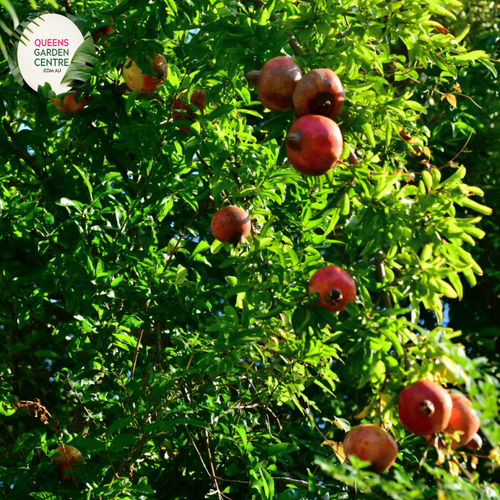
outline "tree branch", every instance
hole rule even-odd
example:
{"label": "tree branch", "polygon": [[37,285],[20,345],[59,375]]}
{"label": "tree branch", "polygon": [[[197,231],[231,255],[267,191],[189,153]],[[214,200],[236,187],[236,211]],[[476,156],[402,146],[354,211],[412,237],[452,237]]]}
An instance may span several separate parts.
{"label": "tree branch", "polygon": [[74,16],[75,14],[72,8],[71,4],[71,0],[64,0],[63,3],[65,7],[66,12],[69,14]]}

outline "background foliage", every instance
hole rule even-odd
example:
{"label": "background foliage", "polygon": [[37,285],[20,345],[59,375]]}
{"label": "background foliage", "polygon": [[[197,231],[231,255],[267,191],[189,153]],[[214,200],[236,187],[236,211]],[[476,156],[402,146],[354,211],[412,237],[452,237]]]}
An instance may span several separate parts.
{"label": "background foliage", "polygon": [[[90,31],[112,23],[117,33],[100,52],[87,90],[94,98],[82,115],[62,116],[47,99],[27,94],[12,79],[4,56],[0,61],[0,255],[0,357],[0,492],[7,498],[265,498],[346,498],[442,499],[496,498],[500,433],[498,414],[499,207],[495,194],[498,167],[499,15],[495,3],[369,0],[261,3],[208,0],[45,2],[0,0],[1,37],[5,48],[15,21],[38,9],[76,14]],[[294,57],[303,70],[326,67],[336,71],[345,86],[347,100],[339,122],[346,144],[343,162],[326,176],[306,179],[287,163],[283,140],[294,118],[292,113],[276,114],[263,109],[243,75],[284,52]],[[481,419],[485,445],[475,470],[473,458],[462,453],[438,466],[432,449],[419,469],[427,442],[406,432],[397,419],[396,396],[406,384],[426,376],[470,396]],[[388,473],[379,476],[343,462],[340,445],[347,430],[360,422],[382,422],[400,446],[400,457]],[[338,315],[316,309],[306,293],[309,276],[326,264],[342,265],[356,280],[359,299]],[[120,68],[129,54],[138,59],[154,51],[165,53],[169,66],[168,80],[156,95],[141,96],[123,90]],[[246,243],[236,249],[213,240],[209,224],[215,209],[234,203],[248,211],[254,228]],[[173,121],[171,107],[175,95],[204,88],[208,105],[196,123]],[[80,448],[86,463],[73,471],[77,482],[62,483],[49,457],[62,442]],[[356,152],[359,164],[348,164],[349,147]],[[288,45],[291,29],[302,49]]]}

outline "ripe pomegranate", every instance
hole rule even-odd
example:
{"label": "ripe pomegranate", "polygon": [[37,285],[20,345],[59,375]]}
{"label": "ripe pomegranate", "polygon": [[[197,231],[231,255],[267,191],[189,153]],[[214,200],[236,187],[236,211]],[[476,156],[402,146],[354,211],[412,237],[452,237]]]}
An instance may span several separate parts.
{"label": "ripe pomegranate", "polygon": [[[98,45],[100,40],[105,36],[116,32],[116,31],[112,26],[108,25],[97,29],[92,32],[92,37],[94,41],[95,45]],[[106,48],[109,40],[105,40],[102,44],[104,48]]]}
{"label": "ripe pomegranate", "polygon": [[467,448],[473,451],[478,451],[482,448],[483,442],[481,437],[476,432],[472,438],[465,446]]}
{"label": "ripe pomegranate", "polygon": [[387,471],[396,460],[398,452],[398,446],[390,434],[384,429],[373,424],[364,424],[355,427],[350,430],[344,438],[343,447],[347,456],[354,455],[360,459],[371,462],[370,470],[379,473]]}
{"label": "ripe pomegranate", "polygon": [[319,298],[316,306],[324,308],[331,312],[336,312],[344,310],[347,302],[354,302],[356,297],[356,286],[352,277],[343,269],[334,265],[330,265],[322,268],[315,272],[310,281],[308,289],[308,294],[319,293]]}
{"label": "ripe pomegranate", "polygon": [[345,93],[341,82],[337,75],[330,69],[314,69],[301,78],[297,84],[293,93],[293,99],[294,111],[297,117],[312,114],[325,116],[333,119],[341,108],[345,100]]}
{"label": "ripe pomegranate", "polygon": [[[195,114],[194,112],[185,101],[180,98],[178,98],[173,101],[172,108],[174,111],[173,116],[173,120],[186,119],[193,118],[194,120]],[[205,99],[205,91],[195,89],[191,96],[190,103],[196,106],[200,111],[202,116],[204,115]],[[182,98],[186,98],[188,92],[183,92],[181,95]],[[187,115],[182,114],[175,110],[182,110],[186,111]],[[182,127],[179,129],[189,132],[190,128]]]}
{"label": "ripe pomegranate", "polygon": [[143,73],[134,60],[129,56],[125,62],[123,68],[123,76],[127,85],[131,90],[141,94],[153,92],[161,87],[165,82],[168,70],[167,62],[163,55],[155,53],[153,58],[147,56],[153,69],[153,76]]}
{"label": "ripe pomegranate", "polygon": [[399,418],[403,426],[411,432],[417,435],[422,436],[431,435],[444,430],[449,422],[452,410],[452,400],[448,392],[439,385],[427,379],[423,379],[407,387],[400,392],[398,399],[398,412]]}
{"label": "ripe pomegranate", "polygon": [[77,465],[83,463],[83,457],[80,451],[76,448],[72,446],[67,445],[61,446],[56,449],[60,454],[60,455],[52,457],[51,461],[56,464],[57,468],[60,472],[62,480],[67,482],[72,480],[71,472],[68,474],[65,473],[66,470],[71,469]]}
{"label": "ripe pomegranate", "polygon": [[286,138],[286,153],[293,167],[299,172],[306,175],[316,176],[324,174],[336,165],[342,153],[343,147],[343,139],[342,134],[337,124],[332,120],[323,116],[317,115],[305,115],[297,120],[292,126],[289,131]]}
{"label": "ripe pomegranate", "polygon": [[238,243],[243,242],[250,232],[251,224],[247,212],[239,207],[229,206],[221,209],[215,214],[211,222],[211,230],[215,238],[223,243],[231,243],[236,246]]}
{"label": "ripe pomegranate", "polygon": [[464,396],[459,394],[454,393],[451,394],[452,406],[452,410],[448,425],[444,431],[449,434],[452,434],[456,431],[462,431],[459,442],[452,440],[452,449],[456,449],[469,443],[480,428],[480,423],[472,411],[472,402]]}
{"label": "ripe pomegranate", "polygon": [[[93,31],[92,35],[95,45],[97,45],[101,39],[102,38],[107,35],[109,35],[116,32],[116,31],[111,25],[107,25],[107,26],[100,27]],[[109,40],[107,40],[102,44],[105,49],[108,45]],[[128,16],[126,15],[121,13],[120,17],[125,18]],[[113,22],[115,18],[111,17],[108,19]]]}
{"label": "ripe pomegranate", "polygon": [[261,71],[255,70],[249,72],[244,75],[246,79],[257,86],[259,99],[263,106],[273,111],[282,112],[293,110],[293,101],[292,97],[296,84],[302,78],[302,73],[298,65],[290,58],[286,56],[280,56],[267,61],[264,65]]}
{"label": "ripe pomegranate", "polygon": [[75,100],[75,95],[77,94],[77,90],[73,93],[62,97],[51,98],[51,101],[54,105],[60,112],[64,114],[69,113],[74,114],[83,112],[84,107],[94,98],[88,94],[84,93],[81,94],[78,104]]}

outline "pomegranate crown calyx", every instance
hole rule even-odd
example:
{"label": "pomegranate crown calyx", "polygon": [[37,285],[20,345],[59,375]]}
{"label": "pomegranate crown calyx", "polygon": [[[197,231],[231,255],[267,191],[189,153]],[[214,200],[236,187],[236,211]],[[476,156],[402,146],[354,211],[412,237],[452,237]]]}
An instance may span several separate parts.
{"label": "pomegranate crown calyx", "polygon": [[302,136],[300,132],[294,131],[296,132],[292,132],[288,133],[285,140],[287,145],[293,149],[294,149],[300,152],[301,151],[301,147],[300,147]]}
{"label": "pomegranate crown calyx", "polygon": [[252,70],[244,75],[247,80],[251,83],[257,86],[259,82],[261,77],[261,71],[259,70]]}
{"label": "pomegranate crown calyx", "polygon": [[433,403],[429,400],[425,400],[420,403],[418,408],[419,414],[423,417],[429,417],[433,415],[435,411],[435,407]]}
{"label": "pomegranate crown calyx", "polygon": [[330,306],[335,306],[339,304],[342,300],[343,296],[341,290],[337,288],[332,288],[325,296],[325,302]]}

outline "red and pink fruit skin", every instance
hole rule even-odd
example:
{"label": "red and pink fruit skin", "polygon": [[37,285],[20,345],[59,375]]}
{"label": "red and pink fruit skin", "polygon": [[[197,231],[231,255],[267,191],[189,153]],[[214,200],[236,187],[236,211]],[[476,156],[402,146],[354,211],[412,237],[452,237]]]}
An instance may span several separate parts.
{"label": "red and pink fruit skin", "polygon": [[301,78],[296,85],[293,95],[294,112],[298,118],[309,114],[315,114],[325,116],[333,119],[335,115],[339,112],[345,100],[345,92],[341,82],[336,73],[329,69],[321,68],[323,69],[314,69]]}
{"label": "red and pink fruit skin", "polygon": [[57,450],[60,454],[51,458],[51,462],[56,463],[56,466],[60,473],[63,481],[67,482],[72,480],[71,473],[66,475],[65,471],[74,467],[78,464],[83,464],[83,457],[80,451],[76,448],[72,446],[66,445],[64,447],[62,446],[58,447]]}
{"label": "red and pink fruit skin", "polygon": [[292,126],[289,131],[286,140],[286,152],[289,160],[294,168],[299,172],[305,175],[316,176],[325,174],[338,163],[343,151],[343,138],[340,129],[336,123],[329,118],[319,115],[305,115],[297,120]]}
{"label": "red and pink fruit skin", "polygon": [[480,423],[473,413],[472,410],[472,402],[466,397],[456,393],[451,394],[452,405],[453,405],[451,414],[448,425],[445,429],[444,432],[452,435],[455,431],[462,431],[459,442],[452,440],[452,449],[457,449],[469,443],[478,431],[480,426]]}
{"label": "red and pink fruit skin", "polygon": [[[316,305],[326,309],[331,312],[336,312],[344,310],[347,302],[354,302],[356,298],[356,286],[352,277],[343,269],[337,266],[331,265],[322,268],[315,272],[310,281],[308,289],[308,294],[319,293],[319,298]],[[337,305],[332,306],[327,303],[325,299],[332,288],[338,288],[342,293],[342,299]]]}
{"label": "red and pink fruit skin", "polygon": [[251,223],[247,212],[239,207],[229,206],[221,209],[215,214],[211,222],[211,231],[216,239],[223,243],[231,243],[235,245],[244,240],[250,233],[251,227]]}
{"label": "red and pink fruit skin", "polygon": [[168,70],[167,62],[163,55],[155,53],[153,58],[148,57],[154,73],[152,76],[142,72],[138,65],[129,56],[123,65],[123,76],[129,89],[138,93],[143,94],[153,92],[159,89],[165,82]]}
{"label": "red and pink fruit skin", "polygon": [[[398,396],[398,414],[402,425],[413,434],[421,436],[431,435],[435,433],[443,431],[447,426],[451,416],[453,404],[449,393],[441,386],[427,379],[423,379],[403,389]],[[425,416],[419,412],[419,407],[426,401],[430,401],[434,407],[433,415]]]}
{"label": "red and pink fruit skin", "polygon": [[373,424],[364,424],[351,429],[344,438],[343,447],[347,456],[354,455],[362,460],[371,462],[370,469],[378,473],[386,472],[396,460],[398,452],[398,446],[390,434],[384,429]]}
{"label": "red and pink fruit skin", "polygon": [[269,60],[263,66],[261,71],[251,71],[245,75],[248,80],[258,86],[257,87],[259,99],[264,107],[272,111],[279,112],[285,112],[293,110],[293,93],[296,85],[302,76],[300,68],[292,59],[286,56],[280,56]]}
{"label": "red and pink fruit skin", "polygon": [[73,114],[82,113],[85,107],[93,98],[87,94],[82,94],[78,103],[75,100],[75,95],[77,94],[77,90],[73,93],[62,97],[51,98],[51,101],[54,105],[61,113],[66,114]]}

